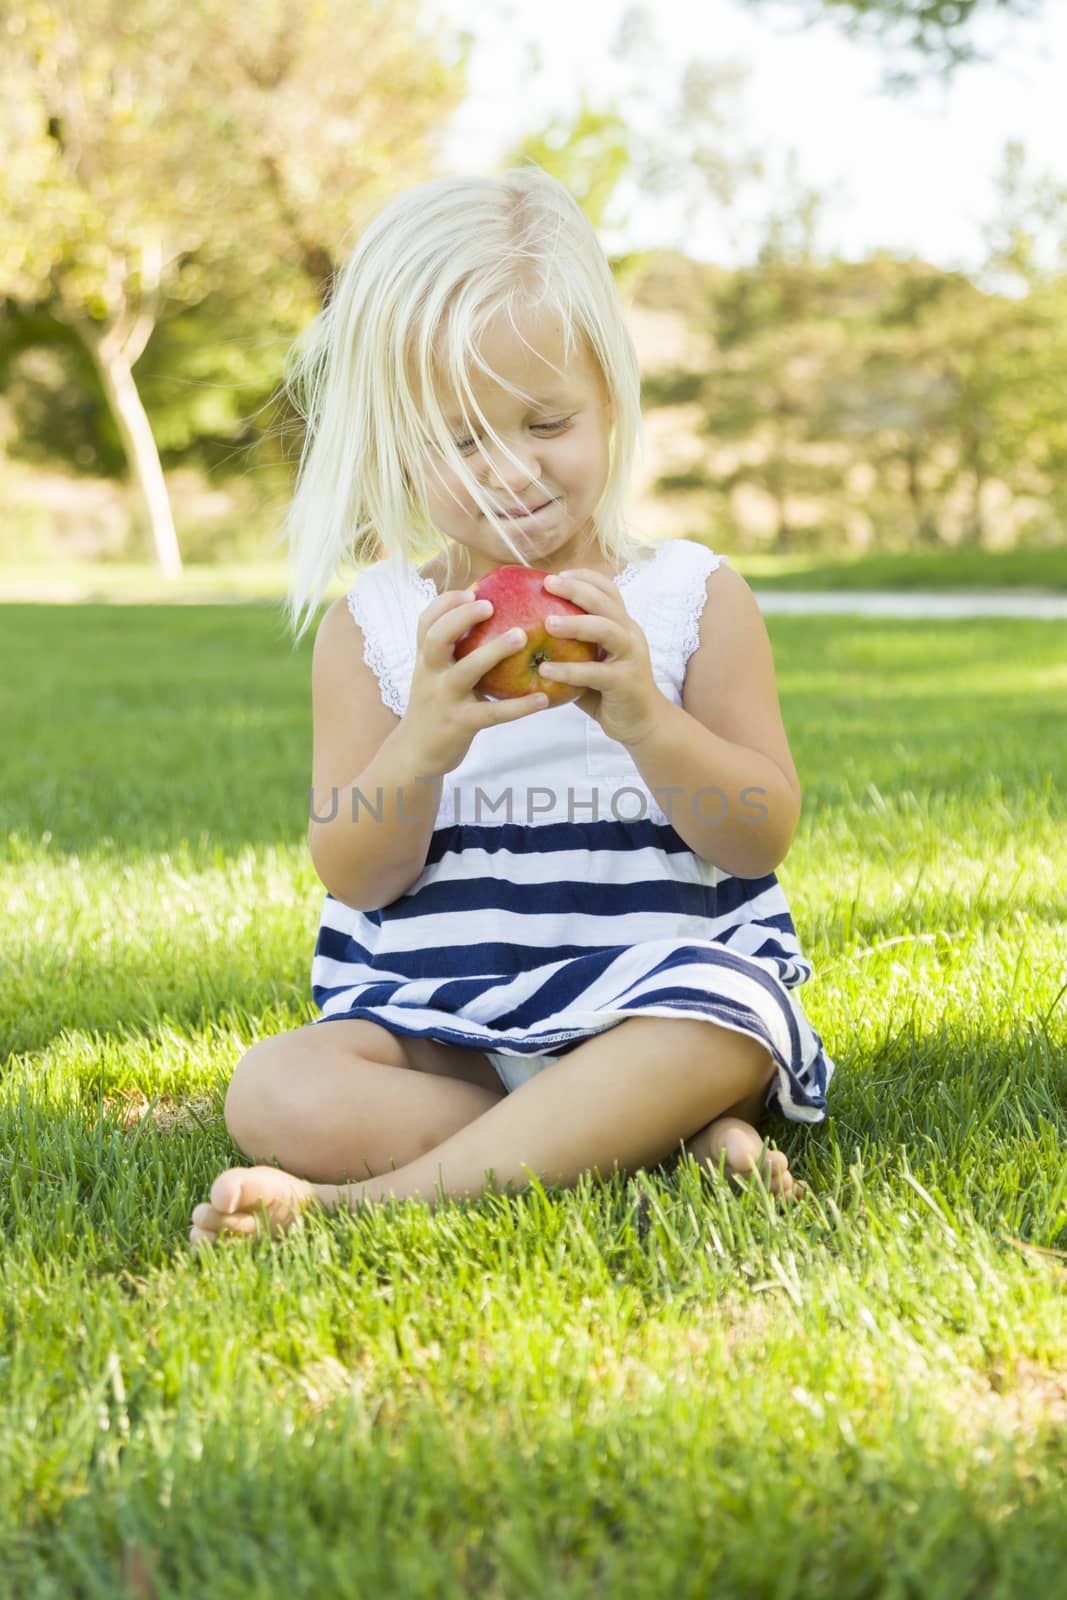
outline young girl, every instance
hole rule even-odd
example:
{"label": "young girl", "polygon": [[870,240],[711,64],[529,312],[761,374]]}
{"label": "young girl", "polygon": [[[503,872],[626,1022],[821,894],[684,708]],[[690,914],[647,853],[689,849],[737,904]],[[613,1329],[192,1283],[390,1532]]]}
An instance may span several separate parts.
{"label": "young girl", "polygon": [[[232,1138],[256,1165],[225,1170],[191,1216],[193,1245],[288,1228],[307,1208],[463,1196],[657,1165],[680,1147],[738,1179],[758,1166],[770,1190],[786,1199],[803,1188],[752,1126],[767,1109],[804,1123],[822,1121],[833,1065],[791,991],[810,976],[776,872],[796,831],[802,796],[781,718],[767,632],[749,587],[721,556],[686,538],[649,546],[629,534],[623,503],[641,423],[639,367],[607,261],[589,221],[564,187],[534,165],[490,177],[432,179],[395,197],[365,229],[295,370],[309,431],[287,527],[294,562],[289,621],[302,637],[331,578],[346,560],[364,568],[318,625],[312,662],[313,754],[309,847],[326,892],[310,981],[321,1016],[303,1028],[258,1042],[237,1064],[224,1105]],[[550,697],[484,698],[478,681],[523,642],[505,633],[456,660],[455,642],[492,610],[469,586],[508,563],[545,571],[545,591],[582,609],[545,623],[551,636],[597,645],[597,661],[540,666]],[[409,553],[418,545],[437,554],[417,569]]]}

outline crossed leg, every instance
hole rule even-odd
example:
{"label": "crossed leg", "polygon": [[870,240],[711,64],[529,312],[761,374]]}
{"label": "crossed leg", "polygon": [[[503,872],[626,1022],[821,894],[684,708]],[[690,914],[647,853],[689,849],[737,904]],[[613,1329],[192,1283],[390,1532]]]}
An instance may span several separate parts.
{"label": "crossed leg", "polygon": [[[358,1206],[392,1199],[421,1198],[433,1207],[441,1198],[473,1196],[496,1188],[526,1187],[532,1174],[545,1184],[571,1186],[588,1170],[598,1177],[660,1163],[682,1143],[700,1157],[725,1155],[728,1168],[749,1171],[762,1142],[736,1111],[759,1106],[775,1068],[765,1048],[748,1036],[699,1019],[635,1017],[588,1040],[439,1142],[399,1167],[358,1182],[310,1182],[272,1167],[230,1168],[213,1183],[210,1202],[194,1208],[192,1243],[213,1242],[222,1233],[283,1232],[308,1206]],[[778,1193],[793,1191],[784,1156],[776,1152]]]}

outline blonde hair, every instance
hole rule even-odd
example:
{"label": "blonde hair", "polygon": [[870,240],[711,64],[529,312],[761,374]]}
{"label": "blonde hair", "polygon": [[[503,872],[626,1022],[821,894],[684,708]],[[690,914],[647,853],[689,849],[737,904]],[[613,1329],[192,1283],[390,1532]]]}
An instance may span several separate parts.
{"label": "blonde hair", "polygon": [[[499,445],[470,390],[470,364],[502,383],[481,359],[477,343],[487,323],[504,310],[514,326],[515,305],[550,308],[562,318],[567,362],[579,337],[603,376],[612,410],[607,481],[591,520],[604,559],[626,562],[643,547],[631,531],[625,508],[634,456],[643,447],[639,363],[606,257],[591,223],[565,187],[533,162],[490,176],[451,176],[424,181],[391,198],[365,228],[338,276],[332,298],[292,346],[284,380],[286,394],[307,425],[297,479],[280,538],[289,540],[290,574],[287,621],[297,643],[305,635],[328,584],[346,562],[357,570],[383,553],[401,568],[416,550],[462,551],[469,579],[469,554],[433,525],[426,503],[423,472],[440,474],[434,456],[447,462],[485,516],[494,511],[460,454],[441,410],[432,375],[441,358],[446,378],[462,406],[464,429],[475,431],[467,404]],[[412,376],[426,406],[417,405]]]}

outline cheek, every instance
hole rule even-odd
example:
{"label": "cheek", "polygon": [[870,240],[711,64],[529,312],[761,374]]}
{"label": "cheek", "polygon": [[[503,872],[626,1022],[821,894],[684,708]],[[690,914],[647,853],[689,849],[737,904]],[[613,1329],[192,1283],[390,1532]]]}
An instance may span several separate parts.
{"label": "cheek", "polygon": [[608,460],[607,444],[596,435],[588,434],[569,439],[561,452],[559,459],[561,469],[579,473],[586,477],[593,470],[598,470],[606,465]]}
{"label": "cheek", "polygon": [[454,514],[473,502],[468,490],[460,477],[450,469],[446,468],[441,470],[440,479],[435,479],[429,489],[430,499],[436,510],[445,515]]}

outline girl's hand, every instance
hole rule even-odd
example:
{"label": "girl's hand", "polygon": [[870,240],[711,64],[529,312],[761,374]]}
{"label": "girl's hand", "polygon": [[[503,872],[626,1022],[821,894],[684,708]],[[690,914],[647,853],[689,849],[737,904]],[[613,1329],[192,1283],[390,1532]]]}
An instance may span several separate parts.
{"label": "girl's hand", "polygon": [[644,738],[651,729],[663,695],[654,681],[646,634],[627,612],[617,586],[608,575],[585,569],[574,569],[566,575],[549,574],[544,581],[544,588],[582,607],[589,615],[560,617],[557,622],[546,620],[546,629],[551,635],[593,641],[600,646],[605,659],[586,663],[541,663],[540,673],[548,679],[587,688],[575,703],[598,723],[608,736],[629,747]]}
{"label": "girl's hand", "polygon": [[499,701],[484,700],[472,694],[475,685],[493,666],[520,648],[524,635],[505,634],[487,642],[458,661],[454,657],[455,643],[464,632],[493,613],[489,601],[468,601],[464,591],[448,591],[436,597],[420,615],[417,632],[416,659],[407,709],[402,720],[415,749],[421,776],[441,776],[461,765],[477,731],[508,722],[546,708],[533,694]]}

